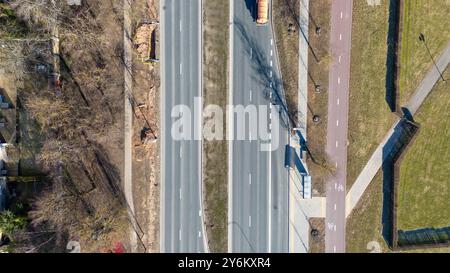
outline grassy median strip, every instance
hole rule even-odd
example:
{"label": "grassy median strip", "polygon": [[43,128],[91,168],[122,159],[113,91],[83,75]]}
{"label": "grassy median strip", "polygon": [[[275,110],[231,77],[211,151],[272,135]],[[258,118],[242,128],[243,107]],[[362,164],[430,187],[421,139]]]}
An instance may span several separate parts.
{"label": "grassy median strip", "polygon": [[[407,150],[404,159],[401,164],[400,171],[399,201],[398,212],[398,228],[404,230],[434,227],[436,228],[450,226],[450,183],[450,111],[450,101],[449,84],[440,81],[420,109],[414,120],[421,125],[421,129],[415,141],[409,150]],[[450,70],[447,68],[446,79],[450,77]]]}
{"label": "grassy median strip", "polygon": [[[203,17],[204,27],[203,34],[204,44],[203,48],[204,52],[203,60],[204,64],[203,70],[204,82],[204,88],[203,92],[204,100],[204,105],[208,105],[212,104],[219,105],[224,111],[227,104],[228,58],[229,30],[228,32],[229,5],[228,1],[216,0],[203,1]],[[227,252],[227,209],[228,193],[227,189],[228,181],[228,164],[227,140],[221,141],[204,141],[203,148],[203,171],[205,218],[207,235],[211,252]]]}
{"label": "grassy median strip", "polygon": [[[426,47],[427,45],[431,54],[435,59],[439,56],[450,38],[450,28],[447,26],[450,25],[450,1],[405,0],[404,4],[402,28],[401,49],[400,56],[399,97],[401,106],[407,102],[411,95],[420,83],[429,69],[434,64]],[[419,39],[419,34],[424,34],[426,45]]]}
{"label": "grassy median strip", "polygon": [[386,100],[386,71],[387,43],[389,16],[389,1],[383,1],[377,6],[369,6],[366,1],[354,1],[351,58],[349,125],[348,167],[347,182],[347,190],[351,187],[371,155],[394,122],[395,116],[391,112]]}

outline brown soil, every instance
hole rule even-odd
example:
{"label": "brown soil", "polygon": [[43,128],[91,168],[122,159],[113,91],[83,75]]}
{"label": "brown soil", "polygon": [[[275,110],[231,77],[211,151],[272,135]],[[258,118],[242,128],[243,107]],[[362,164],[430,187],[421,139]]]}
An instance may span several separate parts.
{"label": "brown soil", "polygon": [[[160,73],[158,64],[143,64],[142,58],[147,58],[149,50],[149,40],[150,36],[157,26],[145,24],[137,28],[134,42],[137,46],[133,58],[133,97],[134,101],[133,136],[133,193],[136,216],[139,227],[138,234],[141,235],[142,244],[139,249],[140,252],[156,253],[160,251],[159,241],[160,217],[159,219],[160,205],[160,163],[159,156],[160,152],[159,141],[159,101]],[[133,17],[133,26],[139,26],[141,20],[158,19],[159,1],[155,0],[140,0],[134,2],[132,11]]]}

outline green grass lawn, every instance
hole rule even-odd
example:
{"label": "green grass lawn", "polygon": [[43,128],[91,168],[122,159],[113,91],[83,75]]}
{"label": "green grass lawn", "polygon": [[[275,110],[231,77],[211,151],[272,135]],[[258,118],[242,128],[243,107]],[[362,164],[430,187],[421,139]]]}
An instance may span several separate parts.
{"label": "green grass lawn", "polygon": [[[450,226],[450,110],[450,85],[440,82],[434,89],[414,118],[420,124],[421,128],[414,143],[407,152],[400,168],[399,204],[398,209],[398,228],[405,230],[430,227],[439,227]],[[445,76],[450,78],[450,70],[447,69]]]}
{"label": "green grass lawn", "polygon": [[[382,1],[380,6],[370,7],[363,1],[355,1],[353,11],[353,27],[350,93],[348,165],[347,187],[351,186],[372,153],[395,120],[395,116],[391,113],[385,100],[385,89],[388,19],[388,1]],[[414,145],[416,152],[413,147],[404,161],[411,160],[411,168],[421,168],[425,171],[410,182],[416,182],[410,189],[406,189],[406,183],[401,183],[400,192],[421,200],[409,200],[414,207],[424,207],[416,213],[415,219],[403,216],[410,222],[402,223],[402,213],[411,212],[411,207],[399,205],[399,228],[420,227],[424,224],[435,226],[450,225],[445,219],[450,219],[448,208],[449,201],[441,199],[449,197],[449,155],[444,150],[449,151],[449,112],[442,109],[449,109],[450,97],[436,90],[450,89],[439,84],[415,117],[422,127]],[[438,56],[450,37],[448,28],[443,27],[450,24],[448,18],[450,1],[441,1],[407,0],[410,16],[404,18],[409,29],[404,31],[401,47],[400,91],[399,95],[402,106],[423,78],[432,63],[426,51],[419,51],[417,35],[422,31],[425,35],[433,55]],[[381,218],[382,204],[382,177],[379,173],[371,183],[357,206],[347,220],[346,229],[347,252],[369,252],[366,245],[372,241],[379,242],[383,252],[390,252],[381,234],[382,228]],[[428,188],[426,183],[418,183],[427,179],[443,178],[447,174],[447,179],[436,188]],[[420,161],[415,161],[413,157],[423,158],[427,155],[433,155],[439,162],[435,165]],[[418,250],[409,252],[449,252],[450,248]],[[436,147],[446,139],[446,146]],[[431,124],[425,125],[426,119],[431,119]],[[415,223],[408,227],[407,223]],[[400,195],[400,202],[404,200]],[[427,166],[418,166],[423,163]],[[417,195],[414,191],[422,193]],[[433,129],[439,128],[439,132]]]}
{"label": "green grass lawn", "polygon": [[395,120],[395,116],[391,112],[385,99],[386,91],[385,85],[386,69],[387,43],[389,11],[389,1],[382,1],[380,6],[369,6],[366,1],[354,1],[352,39],[349,114],[349,132],[347,190],[353,184],[360,172]]}
{"label": "green grass lawn", "polygon": [[403,19],[401,45],[400,49],[399,92],[400,105],[404,105],[417,87],[424,77],[427,71],[432,66],[432,61],[425,46],[418,38],[421,32],[425,35],[426,41],[432,55],[436,58],[439,56],[450,38],[450,15],[450,1],[446,0],[431,1],[427,0],[405,0]]}
{"label": "green grass lawn", "polygon": [[[367,248],[369,243],[373,241],[379,244],[382,252],[391,252],[382,236],[382,175],[380,171],[369,186],[357,206],[352,213],[347,219],[346,226],[346,252],[351,253],[367,253],[373,251]],[[423,249],[403,251],[401,252],[416,253],[446,253],[450,252],[450,248],[436,248],[432,249]]]}
{"label": "green grass lawn", "polygon": [[371,252],[368,248],[368,244],[373,241],[378,243],[384,253],[389,250],[382,236],[382,222],[381,218],[382,214],[382,175],[380,171],[369,186],[358,204],[353,211],[349,218],[347,218],[346,229],[346,252],[353,253],[362,253]]}

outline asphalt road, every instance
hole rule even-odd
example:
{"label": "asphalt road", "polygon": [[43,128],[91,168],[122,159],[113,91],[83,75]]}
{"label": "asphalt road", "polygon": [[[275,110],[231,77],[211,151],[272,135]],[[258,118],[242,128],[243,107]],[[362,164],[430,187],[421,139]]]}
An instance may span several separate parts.
{"label": "asphalt road", "polygon": [[[171,135],[171,129],[174,121],[171,117],[171,112],[175,105],[187,105],[194,114],[194,97],[201,97],[201,0],[162,0],[160,4],[161,8],[161,46],[161,122],[161,182],[161,252],[205,252],[205,245],[204,228],[202,224],[201,193],[201,142],[197,140],[189,140],[175,141]],[[201,122],[192,124],[192,132],[201,130]],[[192,120],[200,121],[202,111],[198,112]]]}
{"label": "asphalt road", "polygon": [[328,124],[327,135],[327,144],[326,148],[330,160],[336,167],[336,172],[334,177],[329,180],[327,192],[326,225],[325,251],[329,253],[337,252],[341,253],[345,252],[345,213],[347,162],[348,109],[349,91],[350,67],[351,33],[352,25],[352,12],[353,0],[332,0],[331,21],[331,48],[333,59],[330,70],[329,79]]}
{"label": "asphalt road", "polygon": [[[284,166],[284,160],[285,146],[288,142],[288,131],[281,123],[278,132],[273,132],[272,139],[278,139],[277,148],[275,146],[276,141],[272,141],[274,150],[270,152],[261,150],[262,140],[254,135],[247,134],[246,140],[236,140],[231,143],[229,149],[229,233],[229,252],[288,252],[288,225],[289,221],[288,204],[289,197],[288,186],[288,173]],[[232,24],[230,46],[231,50],[230,99],[233,105],[241,105],[245,107],[249,105],[263,105],[277,109],[283,109],[278,106],[284,101],[274,39],[270,25],[258,26],[254,23],[255,5],[255,0],[236,0],[232,2],[230,20]],[[237,131],[237,121],[236,117],[229,124]],[[272,122],[272,114],[262,118]],[[249,124],[248,119],[244,128],[249,132]],[[277,104],[271,106],[271,102]]]}

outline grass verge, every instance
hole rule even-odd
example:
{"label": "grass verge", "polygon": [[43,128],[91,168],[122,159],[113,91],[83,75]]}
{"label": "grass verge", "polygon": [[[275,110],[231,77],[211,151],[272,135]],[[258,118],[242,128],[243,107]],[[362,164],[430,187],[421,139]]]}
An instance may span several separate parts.
{"label": "grass verge", "polygon": [[389,12],[389,1],[383,1],[377,6],[369,6],[366,1],[354,1],[353,16],[351,60],[349,126],[348,164],[347,169],[347,189],[350,189],[360,172],[395,120],[385,99],[386,91],[385,86],[388,26]]}
{"label": "grass verge", "polygon": [[419,34],[424,34],[426,42],[432,56],[437,59],[450,38],[450,28],[444,26],[450,25],[450,4],[449,0],[441,1],[415,0],[405,0],[404,4],[402,28],[403,28],[401,42],[400,55],[399,86],[399,93],[400,105],[404,105],[417,87],[433,63],[427,50],[423,42],[419,41]]}
{"label": "grass verge", "polygon": [[[421,125],[421,129],[414,143],[406,153],[400,168],[400,175],[398,217],[398,228],[404,230],[432,227],[438,228],[450,225],[450,182],[450,111],[450,101],[449,84],[440,81],[435,87],[418,112],[415,117],[415,121]],[[450,77],[450,72],[448,68],[444,76]]]}
{"label": "grass verge", "polygon": [[[325,181],[330,172],[326,167],[325,142],[326,144],[327,111],[328,95],[322,88],[328,85],[329,55],[330,12],[331,0],[317,0],[310,2],[309,10],[310,16],[309,32],[308,67],[309,71],[308,80],[308,112],[309,118],[307,122],[308,130],[308,145],[315,162],[308,160],[308,164],[311,173],[314,178],[314,186],[313,184],[314,195],[323,195],[325,191]],[[278,51],[280,58],[280,65],[283,78],[283,85],[285,90],[288,107],[292,116],[295,116],[298,109],[299,51],[299,35],[303,35],[300,31],[298,18],[299,16],[300,4],[299,0],[274,1],[274,25],[276,33]],[[317,124],[312,123],[312,117],[318,114],[321,118],[321,122]],[[320,85],[322,93],[315,93],[316,85]],[[315,34],[318,26],[321,30],[320,35]]]}
{"label": "grass verge", "polygon": [[[228,72],[227,68],[228,58],[228,29],[229,7],[228,1],[214,0],[209,0],[203,2],[203,11],[204,33],[203,31],[204,51],[203,62],[204,88],[203,92],[204,100],[204,105],[216,104],[225,109],[227,102],[227,90]],[[227,141],[204,141],[203,146],[203,171],[205,220],[206,229],[209,247],[211,252],[227,252],[227,226],[228,176],[227,159],[228,161]]]}
{"label": "grass verge", "polygon": [[274,26],[276,34],[276,40],[280,62],[280,67],[283,80],[283,85],[285,93],[287,105],[291,116],[295,116],[298,106],[298,62],[299,56],[298,52],[299,42],[299,23],[298,25],[299,0],[285,0],[281,1],[274,1],[273,6]]}
{"label": "grass verge", "polygon": [[[312,155],[316,163],[308,158],[308,166],[311,174],[314,179],[313,188],[315,195],[324,196],[326,189],[326,183],[331,171],[326,165],[327,159],[325,150],[326,144],[327,128],[328,106],[328,93],[325,89],[328,87],[330,58],[329,47],[331,25],[330,24],[331,15],[330,17],[331,0],[317,0],[315,1],[310,1],[310,12],[309,41],[310,45],[308,61],[309,76],[308,81],[308,103],[309,115],[307,127],[308,146]],[[319,115],[322,120],[317,124],[312,121],[314,115]],[[320,35],[316,35],[316,30],[319,26],[321,30]],[[320,93],[315,91],[317,85],[320,85]]]}
{"label": "grass verge", "polygon": [[373,251],[371,247],[377,244],[380,246],[382,252],[389,250],[382,236],[382,198],[383,194],[382,189],[382,175],[380,171],[376,176],[369,186],[366,190],[359,203],[355,208],[352,213],[347,219],[346,226],[346,252],[353,253],[364,253]]}
{"label": "grass verge", "polygon": [[[325,218],[311,218],[309,221],[310,225],[309,246],[309,253],[325,253]],[[315,230],[319,233],[315,236],[312,236],[311,231],[312,231]]]}
{"label": "grass verge", "polygon": [[[362,197],[359,203],[347,219],[346,226],[346,252],[351,253],[365,253],[375,251],[374,247],[380,246],[381,252],[391,252],[382,236],[382,198],[383,194],[382,189],[382,175],[380,171],[371,183]],[[403,252],[416,253],[446,253],[450,251],[450,248],[437,248],[433,249],[422,249],[405,251]]]}

